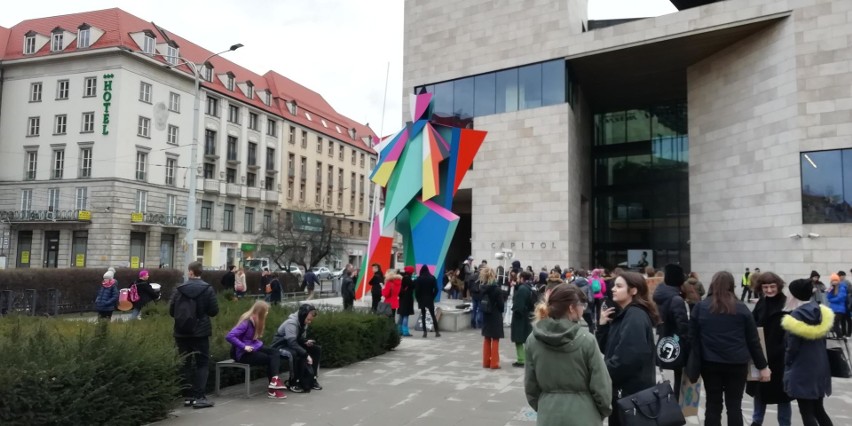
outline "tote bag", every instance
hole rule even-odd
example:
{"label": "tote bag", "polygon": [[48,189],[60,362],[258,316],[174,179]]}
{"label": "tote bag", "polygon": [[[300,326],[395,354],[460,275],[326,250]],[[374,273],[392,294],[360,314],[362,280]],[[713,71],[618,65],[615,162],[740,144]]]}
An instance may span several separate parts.
{"label": "tote bag", "polygon": [[622,426],[680,426],[686,423],[681,407],[669,381],[665,381],[652,387],[617,400],[614,408]]}

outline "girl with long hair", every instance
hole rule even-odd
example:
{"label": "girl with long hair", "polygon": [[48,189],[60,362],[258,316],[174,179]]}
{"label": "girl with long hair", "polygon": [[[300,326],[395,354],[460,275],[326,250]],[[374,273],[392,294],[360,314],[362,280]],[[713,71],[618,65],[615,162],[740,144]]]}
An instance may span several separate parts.
{"label": "girl with long hair", "polygon": [[[617,399],[654,386],[656,382],[654,327],[660,320],[655,304],[650,300],[647,286],[643,276],[633,272],[624,272],[615,279],[612,298],[617,307],[609,307],[600,314],[599,326],[596,332],[599,346],[604,354],[604,360],[612,382],[613,405]],[[617,416],[614,414],[609,417],[609,425],[616,426],[620,424]]]}
{"label": "girl with long hair", "polygon": [[505,303],[502,290],[497,284],[496,279],[496,275],[492,269],[487,267],[480,270],[480,277],[482,296],[481,306],[483,314],[483,327],[481,333],[483,337],[483,368],[499,369],[499,340],[504,338],[503,317],[503,311],[505,307]]}
{"label": "girl with long hair", "polygon": [[250,309],[241,315],[237,324],[226,336],[226,340],[232,345],[231,355],[234,360],[241,363],[252,365],[261,365],[266,366],[267,374],[269,381],[267,396],[274,399],[282,399],[287,398],[282,389],[287,389],[278,376],[280,369],[280,354],[272,348],[266,347],[260,339],[264,331],[266,318],[269,312],[269,304],[263,301],[257,301]]}
{"label": "girl with long hair", "polygon": [[369,281],[371,288],[372,303],[371,308],[371,312],[375,313],[382,296],[382,286],[384,282],[384,275],[380,265],[377,262],[371,265],[373,274]]}
{"label": "girl with long hair", "polygon": [[603,419],[611,413],[612,388],[606,365],[592,335],[579,323],[586,308],[587,299],[583,291],[571,284],[560,284],[553,288],[543,302],[536,306],[536,317],[532,333],[527,339],[525,347],[526,358],[524,387],[528,403],[537,413],[537,425],[563,424],[568,418],[573,425],[601,425]]}
{"label": "girl with long hair", "polygon": [[[693,336],[698,347],[690,356],[700,356],[700,375],[703,380],[706,393],[706,404],[705,425],[712,426],[721,425],[723,398],[727,416],[727,425],[732,426],[743,425],[742,400],[748,373],[748,364],[751,360],[760,371],[759,381],[767,383],[770,379],[770,370],[760,344],[757,329],[753,315],[746,305],[738,299],[734,292],[735,284],[733,275],[726,271],[719,271],[712,277],[708,297],[697,305],[692,314],[689,335]],[[688,376],[693,382],[697,380],[694,371],[688,371]]]}

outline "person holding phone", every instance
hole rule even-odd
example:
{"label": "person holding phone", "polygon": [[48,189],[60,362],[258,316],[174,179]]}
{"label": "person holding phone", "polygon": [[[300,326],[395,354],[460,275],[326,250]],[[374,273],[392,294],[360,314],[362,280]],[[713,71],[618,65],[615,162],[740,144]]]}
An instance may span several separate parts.
{"label": "person holding phone", "polygon": [[323,390],[322,386],[317,381],[321,356],[321,346],[311,339],[307,339],[308,328],[317,314],[317,310],[313,305],[306,303],[300,306],[297,312],[292,314],[279,326],[272,347],[288,350],[293,357],[293,378],[289,384],[290,391],[296,393],[306,393],[312,390]]}

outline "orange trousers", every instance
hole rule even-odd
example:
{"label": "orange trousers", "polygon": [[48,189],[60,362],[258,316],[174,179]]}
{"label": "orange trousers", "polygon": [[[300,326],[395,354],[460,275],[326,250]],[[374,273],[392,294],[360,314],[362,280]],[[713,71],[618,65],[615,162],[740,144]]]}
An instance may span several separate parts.
{"label": "orange trousers", "polygon": [[495,369],[500,368],[499,353],[499,339],[494,339],[485,337],[483,343],[483,367]]}

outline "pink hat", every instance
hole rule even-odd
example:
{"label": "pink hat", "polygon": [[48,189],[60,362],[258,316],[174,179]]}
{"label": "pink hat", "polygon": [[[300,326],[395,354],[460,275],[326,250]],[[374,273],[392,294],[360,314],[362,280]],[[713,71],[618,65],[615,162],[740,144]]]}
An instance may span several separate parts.
{"label": "pink hat", "polygon": [[147,270],[143,270],[139,272],[139,278],[143,278],[149,275],[149,272]]}

